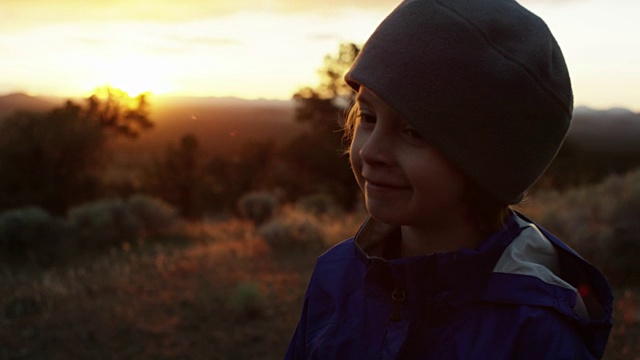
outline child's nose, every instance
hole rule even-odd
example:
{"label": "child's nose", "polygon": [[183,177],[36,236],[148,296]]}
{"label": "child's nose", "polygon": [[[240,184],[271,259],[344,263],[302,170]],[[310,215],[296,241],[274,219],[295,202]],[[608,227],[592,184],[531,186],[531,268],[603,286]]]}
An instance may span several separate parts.
{"label": "child's nose", "polygon": [[360,156],[364,162],[370,165],[379,164],[387,164],[392,162],[391,150],[391,142],[389,136],[381,129],[375,129],[369,136],[364,143],[359,152]]}

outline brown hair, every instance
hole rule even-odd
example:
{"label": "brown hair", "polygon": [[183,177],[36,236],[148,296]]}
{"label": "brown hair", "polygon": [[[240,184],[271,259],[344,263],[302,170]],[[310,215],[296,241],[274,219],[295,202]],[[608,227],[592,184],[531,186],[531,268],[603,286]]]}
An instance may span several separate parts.
{"label": "brown hair", "polygon": [[344,154],[350,154],[351,140],[352,142],[359,111],[359,107],[358,103],[354,100],[346,109],[345,114],[345,120],[343,126],[343,135],[342,139],[344,148],[343,151]]}

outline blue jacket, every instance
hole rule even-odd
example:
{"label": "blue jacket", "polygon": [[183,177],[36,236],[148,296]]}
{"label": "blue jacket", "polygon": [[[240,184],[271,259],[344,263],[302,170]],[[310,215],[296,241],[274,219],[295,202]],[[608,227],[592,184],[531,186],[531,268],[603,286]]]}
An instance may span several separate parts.
{"label": "blue jacket", "polygon": [[291,342],[285,359],[589,359],[602,358],[611,327],[612,298],[610,289],[601,273],[553,236],[519,214],[513,214],[506,225],[473,250],[464,249],[454,252],[406,258],[388,256],[398,230],[370,219],[365,223],[356,236],[337,245],[318,258],[304,301],[302,315]]}

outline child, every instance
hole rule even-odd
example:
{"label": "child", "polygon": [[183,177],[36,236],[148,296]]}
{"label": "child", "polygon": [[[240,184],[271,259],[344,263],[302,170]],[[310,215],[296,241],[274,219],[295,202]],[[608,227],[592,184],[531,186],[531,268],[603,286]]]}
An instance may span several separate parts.
{"label": "child", "polygon": [[345,125],[350,140],[350,159],[356,179],[363,192],[370,217],[355,236],[328,251],[318,259],[304,302],[302,315],[285,358],[289,359],[592,359],[602,357],[611,327],[612,294],[602,274],[553,236],[518,213],[511,211],[508,205],[518,203],[554,157],[565,136],[572,114],[573,98],[568,72],[559,48],[544,22],[512,0],[404,0],[374,31],[345,79],[358,95]]}

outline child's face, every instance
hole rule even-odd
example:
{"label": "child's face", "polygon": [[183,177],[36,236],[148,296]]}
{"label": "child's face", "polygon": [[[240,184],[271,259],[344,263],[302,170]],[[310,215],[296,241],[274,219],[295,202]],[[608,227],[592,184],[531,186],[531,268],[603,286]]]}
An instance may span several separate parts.
{"label": "child's face", "polygon": [[465,215],[464,196],[468,181],[462,174],[449,160],[444,157],[413,129],[398,113],[365,87],[361,86],[357,97],[359,112],[350,149],[350,159],[355,177],[365,196],[366,206],[371,216],[384,223],[395,225],[424,226],[430,224],[445,225]]}

